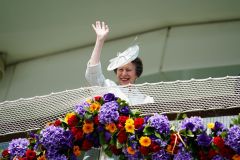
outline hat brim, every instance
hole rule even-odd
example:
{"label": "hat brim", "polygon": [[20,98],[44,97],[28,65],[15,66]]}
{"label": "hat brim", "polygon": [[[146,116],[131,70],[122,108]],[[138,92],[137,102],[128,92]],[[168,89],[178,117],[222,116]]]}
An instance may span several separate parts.
{"label": "hat brim", "polygon": [[110,71],[111,71],[118,68],[123,66],[131,62],[138,57],[139,51],[139,47],[138,45],[134,45],[130,47],[123,52],[121,53],[116,57],[110,60],[110,64],[108,66],[107,70]]}

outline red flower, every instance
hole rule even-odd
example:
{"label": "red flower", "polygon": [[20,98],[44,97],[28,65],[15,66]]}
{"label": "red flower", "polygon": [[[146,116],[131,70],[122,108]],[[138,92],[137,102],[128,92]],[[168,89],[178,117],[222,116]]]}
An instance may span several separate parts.
{"label": "red flower", "polygon": [[91,149],[91,148],[93,145],[94,144],[90,141],[86,139],[85,139],[82,144],[82,148],[80,149],[84,150],[88,150]]}
{"label": "red flower", "polygon": [[218,136],[213,138],[213,143],[220,149],[222,149],[224,146],[224,140],[220,137]]}
{"label": "red flower", "polygon": [[93,120],[94,124],[99,125],[99,120],[98,116],[95,116]]}
{"label": "red flower", "polygon": [[206,160],[207,158],[206,153],[205,155],[204,150],[203,152],[202,150],[198,152],[198,156],[200,160]]}
{"label": "red flower", "polygon": [[125,131],[123,130],[122,130],[118,133],[117,138],[120,144],[121,143],[122,144],[126,142],[127,140],[127,135]]}
{"label": "red flower", "polygon": [[29,149],[26,151],[26,154],[27,160],[32,160],[36,159],[36,153],[33,151]]}
{"label": "red flower", "polygon": [[121,123],[124,127],[124,125],[126,121],[129,117],[127,116],[119,116],[119,120],[118,118],[120,125]]}
{"label": "red flower", "polygon": [[116,155],[120,155],[122,152],[122,148],[118,149],[117,148],[115,145],[111,145],[110,148],[111,151]]}
{"label": "red flower", "polygon": [[74,136],[76,140],[79,140],[83,138],[83,133],[82,129],[74,127],[73,128],[72,126],[71,131]]}
{"label": "red flower", "polygon": [[149,148],[147,147],[140,146],[139,151],[142,152],[140,153],[144,155],[148,155],[149,151]]}
{"label": "red flower", "polygon": [[208,153],[208,158],[211,159],[216,155],[217,155],[217,152],[215,150],[211,149],[210,149]]}
{"label": "red flower", "polygon": [[144,119],[142,118],[136,118],[134,121],[135,128],[138,129],[141,127],[142,127],[143,123],[144,123]]}
{"label": "red flower", "polygon": [[10,155],[8,151],[8,149],[6,149],[2,152],[2,156],[3,158],[9,156]]}
{"label": "red flower", "polygon": [[236,154],[234,150],[227,146],[224,146],[224,147],[220,149],[220,154],[223,158],[224,157],[228,159],[233,159],[231,158],[235,155],[233,154]]}
{"label": "red flower", "polygon": [[69,117],[68,121],[68,125],[71,127],[76,126],[77,125],[79,120],[78,119],[76,115],[71,115],[73,116]]}
{"label": "red flower", "polygon": [[54,122],[54,126],[60,126],[61,125],[61,121],[59,119]]}
{"label": "red flower", "polygon": [[152,142],[150,146],[151,151],[153,152],[157,152],[161,149],[160,145],[156,144],[158,143]]}
{"label": "red flower", "polygon": [[96,101],[100,101],[102,97],[100,96],[95,96],[94,99]]}

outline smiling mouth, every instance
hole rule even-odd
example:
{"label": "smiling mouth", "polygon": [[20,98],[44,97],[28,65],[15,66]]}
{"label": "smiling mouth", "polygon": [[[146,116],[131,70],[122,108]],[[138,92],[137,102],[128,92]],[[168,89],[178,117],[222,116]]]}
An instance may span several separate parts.
{"label": "smiling mouth", "polygon": [[131,79],[127,78],[122,78],[119,80],[124,81],[129,81]]}

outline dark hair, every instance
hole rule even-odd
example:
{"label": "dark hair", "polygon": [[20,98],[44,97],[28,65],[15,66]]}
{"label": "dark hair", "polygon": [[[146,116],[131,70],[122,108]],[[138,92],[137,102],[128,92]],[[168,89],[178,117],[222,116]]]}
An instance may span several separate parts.
{"label": "dark hair", "polygon": [[[142,61],[138,56],[137,58],[130,62],[133,63],[135,65],[136,69],[136,73],[137,77],[140,77],[143,71],[143,65]],[[117,69],[114,69],[114,72],[117,73]]]}

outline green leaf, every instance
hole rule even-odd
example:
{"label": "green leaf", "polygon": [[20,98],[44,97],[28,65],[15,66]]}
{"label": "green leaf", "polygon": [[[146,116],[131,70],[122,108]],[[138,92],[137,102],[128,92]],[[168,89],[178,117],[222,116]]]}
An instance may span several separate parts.
{"label": "green leaf", "polygon": [[142,113],[137,109],[132,109],[131,111],[133,116],[136,117],[137,117]]}
{"label": "green leaf", "polygon": [[104,139],[104,134],[105,133],[101,132],[99,134],[99,140],[101,145],[104,146],[102,145],[106,144],[105,137]]}
{"label": "green leaf", "polygon": [[119,149],[123,147],[123,143],[122,145],[117,139],[116,145],[117,149]]}
{"label": "green leaf", "polygon": [[108,144],[104,144],[103,146],[102,144],[102,148],[104,149],[104,152],[107,148],[108,150]]}
{"label": "green leaf", "polygon": [[144,135],[150,135],[154,134],[154,128],[150,127],[148,124],[144,129],[143,131]]}
{"label": "green leaf", "polygon": [[158,138],[162,139],[161,135],[157,132],[155,130],[155,136]]}
{"label": "green leaf", "polygon": [[184,113],[182,116],[182,119],[187,118],[187,114]]}
{"label": "green leaf", "polygon": [[108,157],[112,157],[113,154],[111,150],[110,149],[106,149],[105,152],[105,153]]}
{"label": "green leaf", "polygon": [[88,120],[92,118],[92,114],[87,112],[86,112],[84,116],[86,120],[87,119]]}
{"label": "green leaf", "polygon": [[194,137],[194,135],[189,129],[187,132],[187,136],[190,137]]}

